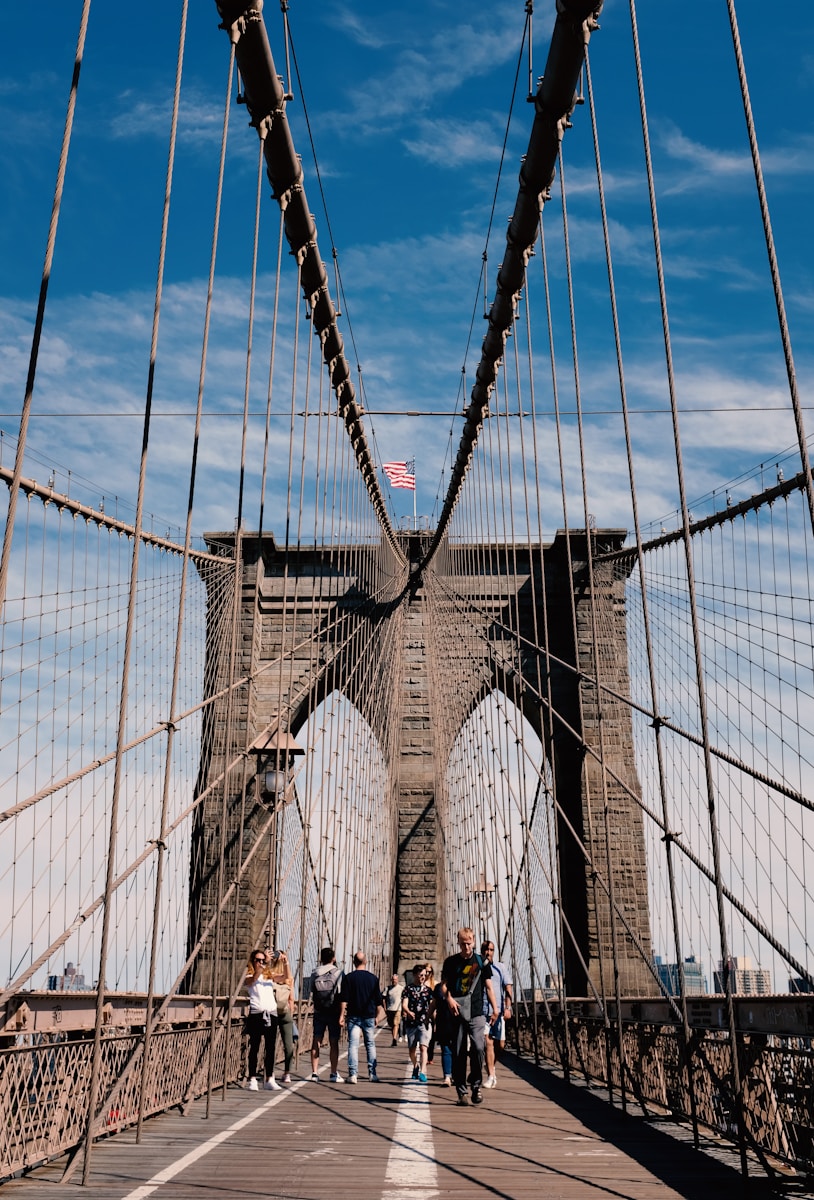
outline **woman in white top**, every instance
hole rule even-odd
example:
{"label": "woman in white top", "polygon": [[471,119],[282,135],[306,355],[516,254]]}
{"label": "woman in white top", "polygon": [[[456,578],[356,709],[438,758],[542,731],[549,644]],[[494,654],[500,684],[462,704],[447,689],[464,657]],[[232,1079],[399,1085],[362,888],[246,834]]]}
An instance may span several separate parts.
{"label": "woman in white top", "polygon": [[279,1090],[280,1086],[274,1078],[274,1055],[278,1021],[276,992],[266,952],[262,950],[255,950],[250,957],[244,983],[250,1000],[250,1009],[246,1024],[249,1040],[248,1065],[248,1090],[258,1090],[257,1065],[260,1043],[264,1041],[265,1090]]}

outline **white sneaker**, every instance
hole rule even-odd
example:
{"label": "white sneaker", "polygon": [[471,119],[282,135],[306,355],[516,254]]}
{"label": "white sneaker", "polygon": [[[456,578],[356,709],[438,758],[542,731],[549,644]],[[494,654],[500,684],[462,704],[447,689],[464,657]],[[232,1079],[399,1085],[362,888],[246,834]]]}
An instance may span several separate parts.
{"label": "white sneaker", "polygon": [[317,1072],[313,1072],[310,1077],[310,1080],[315,1083],[319,1083],[319,1076]]}
{"label": "white sneaker", "polygon": [[[348,1078],[347,1082],[351,1085],[356,1085],[358,1081],[357,1075],[351,1074]],[[338,1078],[336,1081],[339,1082]]]}
{"label": "white sneaker", "polygon": [[345,1082],[343,1077],[338,1073],[332,1073],[330,1076],[330,1082],[335,1083],[341,1084]]}
{"label": "white sneaker", "polygon": [[286,1072],[282,1078],[282,1082],[287,1084],[292,1082],[292,1077],[290,1073]]}
{"label": "white sneaker", "polygon": [[258,1091],[258,1083],[257,1078],[253,1077],[248,1080],[247,1089],[253,1091]]}
{"label": "white sneaker", "polygon": [[495,1075],[489,1075],[485,1081],[483,1086],[490,1089],[496,1087],[496,1079]]}
{"label": "white sneaker", "polygon": [[375,1083],[379,1083],[379,1078],[376,1072],[372,1071],[373,1072],[369,1072],[369,1082]]}
{"label": "white sneaker", "polygon": [[281,1090],[281,1086],[274,1077],[272,1077],[266,1081],[264,1085],[265,1090],[273,1091],[277,1090]]}

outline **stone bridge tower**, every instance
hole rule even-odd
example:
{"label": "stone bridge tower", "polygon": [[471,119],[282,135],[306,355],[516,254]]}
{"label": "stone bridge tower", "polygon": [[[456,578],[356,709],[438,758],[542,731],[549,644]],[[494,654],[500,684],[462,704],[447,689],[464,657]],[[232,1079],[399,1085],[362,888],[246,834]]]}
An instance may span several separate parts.
{"label": "stone bridge tower", "polygon": [[[393,969],[404,970],[423,957],[438,963],[454,943],[454,931],[444,927],[445,870],[442,792],[447,759],[457,733],[479,702],[495,688],[518,697],[521,710],[540,739],[557,781],[562,904],[576,947],[564,939],[563,964],[569,995],[588,995],[587,973],[599,985],[600,962],[611,963],[610,909],[604,892],[593,885],[585,851],[599,863],[606,861],[603,792],[613,819],[610,832],[615,898],[643,951],[649,955],[650,939],[643,823],[640,809],[628,792],[638,793],[629,707],[612,697],[629,693],[624,600],[625,578],[601,562],[601,551],[620,547],[624,532],[594,531],[593,617],[584,530],[558,535],[550,545],[498,546],[478,555],[479,573],[437,583],[433,566],[421,573],[426,535],[402,534],[408,572],[373,604],[359,573],[329,565],[318,547],[282,553],[271,535],[242,537],[239,674],[246,674],[260,662],[279,659],[286,605],[286,645],[303,647],[285,662],[285,678],[263,676],[232,722],[236,742],[244,746],[273,719],[279,695],[290,714],[289,728],[295,735],[311,711],[338,685],[384,744],[381,714],[372,707],[358,671],[351,671],[336,631],[363,628],[369,668],[381,675],[398,709],[399,745],[389,753],[399,817]],[[201,805],[193,841],[190,942],[192,946],[213,910],[217,871],[216,837],[223,801],[215,794]],[[267,870],[261,853],[242,890],[241,941],[252,945],[262,931],[268,892]],[[622,938],[619,959],[621,994],[649,994],[653,978],[629,938]],[[550,679],[541,679],[539,657],[518,648],[505,632],[512,624],[532,646],[535,632],[548,628]],[[438,697],[430,665],[442,656],[454,681],[444,694],[446,736],[437,727]],[[209,688],[216,691],[225,678],[214,628],[210,630]],[[466,608],[468,624],[481,622],[481,658],[471,656],[472,637],[456,637]],[[204,953],[191,990],[210,989],[212,957]],[[227,802],[230,853],[236,854],[238,796]],[[222,755],[202,760],[199,789],[223,769]],[[598,748],[600,720],[606,755],[606,775],[582,743]],[[556,720],[548,720],[538,699],[541,685],[550,687]],[[244,810],[244,846],[264,813]],[[587,680],[596,672],[608,689],[601,698]],[[234,548],[234,535],[210,535],[209,542]],[[601,630],[597,664],[594,660],[592,625]],[[222,702],[212,712],[212,725],[227,719]],[[320,630],[318,658],[314,659],[312,630]],[[226,982],[226,953],[217,974]],[[572,611],[569,572],[573,576],[575,606]],[[443,601],[453,588],[459,603]]]}

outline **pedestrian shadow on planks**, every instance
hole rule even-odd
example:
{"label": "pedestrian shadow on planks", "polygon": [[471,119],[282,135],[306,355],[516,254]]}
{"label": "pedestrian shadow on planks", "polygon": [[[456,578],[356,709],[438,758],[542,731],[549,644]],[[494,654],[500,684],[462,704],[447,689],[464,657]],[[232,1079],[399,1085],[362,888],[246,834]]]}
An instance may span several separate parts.
{"label": "pedestrian shadow on planks", "polygon": [[583,1081],[568,1083],[559,1074],[506,1051],[502,1058],[502,1069],[511,1071],[563,1110],[569,1113],[595,1135],[641,1164],[646,1170],[687,1200],[719,1200],[726,1194],[753,1200],[812,1196],[811,1181],[780,1176],[768,1178],[759,1164],[750,1157],[750,1178],[743,1180],[737,1148],[700,1131],[700,1149],[694,1148],[691,1128],[667,1119],[644,1115],[635,1100],[629,1100],[627,1115],[621,1111],[617,1094],[615,1105],[608,1102],[606,1090],[592,1090]]}

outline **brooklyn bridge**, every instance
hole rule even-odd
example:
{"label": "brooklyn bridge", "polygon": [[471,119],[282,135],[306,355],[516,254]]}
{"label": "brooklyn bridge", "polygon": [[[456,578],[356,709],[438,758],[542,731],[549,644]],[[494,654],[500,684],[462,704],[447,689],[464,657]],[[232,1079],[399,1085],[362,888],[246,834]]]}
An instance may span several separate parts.
{"label": "brooklyn bridge", "polygon": [[[230,0],[156,7],[50,0],[30,14],[4,13],[2,285],[0,651],[0,1185],[10,1197],[284,1196],[653,1198],[812,1194],[814,1171],[814,959],[809,941],[814,863],[814,495],[807,429],[814,287],[809,222],[810,15],[691,0],[677,12],[592,0],[388,6]],[[379,1027],[378,1079],[345,1087],[347,1046],[312,1063],[312,972],[326,946],[348,974],[359,949],[383,986],[429,962],[437,979],[462,927],[493,947],[514,987],[505,1041],[480,1108],[456,1105],[439,1057],[416,1079],[404,1045]],[[272,1096],[248,1089],[246,970],[253,951],[284,950],[293,970],[294,1064]],[[264,1075],[283,1077],[282,1045]]]}

